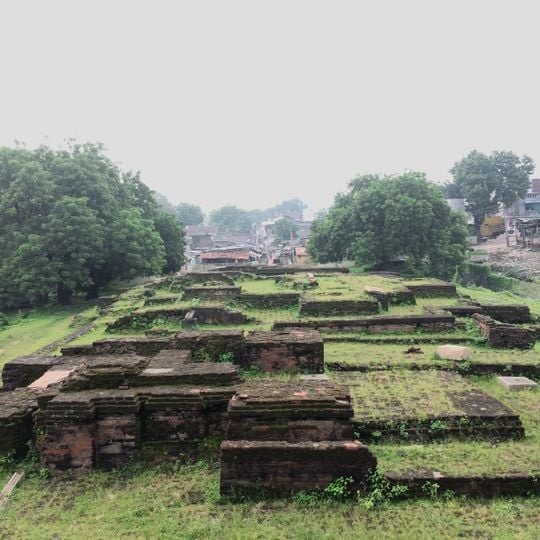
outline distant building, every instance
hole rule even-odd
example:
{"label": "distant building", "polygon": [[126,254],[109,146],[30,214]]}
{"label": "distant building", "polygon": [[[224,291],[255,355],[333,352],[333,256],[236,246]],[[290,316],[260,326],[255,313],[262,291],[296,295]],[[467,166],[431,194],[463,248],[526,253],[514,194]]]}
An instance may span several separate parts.
{"label": "distant building", "polygon": [[217,232],[216,228],[211,226],[194,225],[186,227],[186,241],[190,250],[195,250],[213,247],[213,240]]}
{"label": "distant building", "polygon": [[249,248],[230,247],[232,248],[218,248],[202,252],[199,257],[201,264],[230,264],[241,263],[245,264],[255,260],[258,258],[258,254]]}

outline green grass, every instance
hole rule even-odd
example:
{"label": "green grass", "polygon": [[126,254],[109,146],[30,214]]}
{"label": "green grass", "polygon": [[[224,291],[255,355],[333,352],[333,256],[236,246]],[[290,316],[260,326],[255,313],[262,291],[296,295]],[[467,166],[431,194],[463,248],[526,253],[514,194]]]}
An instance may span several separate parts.
{"label": "green grass", "polygon": [[462,377],[449,373],[445,373],[429,370],[416,372],[404,370],[390,372],[386,371],[376,371],[365,373],[332,373],[333,378],[349,386],[354,405],[355,419],[359,421],[368,420],[398,420],[415,419],[448,415],[461,415],[466,414],[452,402],[452,395],[470,391],[475,387],[468,381]]}
{"label": "green grass", "polygon": [[25,478],[14,491],[0,519],[0,537],[12,539],[108,539],[112,538],[251,539],[373,539],[388,538],[419,539],[469,537],[482,538],[535,538],[539,525],[538,498],[505,498],[490,500],[459,498],[452,499],[412,500],[383,505],[368,511],[354,499],[342,503],[328,502],[305,504],[289,500],[231,503],[218,497],[219,472],[214,468],[203,464],[179,466],[134,467],[114,473],[95,472],[86,477],[74,480],[64,479],[44,480],[35,475]]}
{"label": "green grass", "polygon": [[508,392],[493,378],[479,378],[474,381],[480,388],[500,401],[519,414],[525,429],[525,438],[517,441],[492,442],[478,441],[448,441],[424,444],[370,445],[371,449],[377,457],[380,468],[384,471],[402,472],[421,469],[436,471],[449,475],[470,474],[480,475],[485,474],[526,473],[540,474],[540,395],[538,391]]}
{"label": "green grass", "polygon": [[[412,363],[428,365],[435,367],[448,364],[448,362],[435,358],[435,352],[438,345],[434,344],[420,344],[415,346],[419,347],[424,354],[404,354],[410,346],[405,344],[352,343],[326,342],[325,347],[325,362],[341,362],[347,364],[367,364],[375,366],[385,365],[404,368]],[[473,351],[469,360],[470,363],[489,364],[493,363],[504,365],[521,364],[536,365],[540,364],[540,342],[531,350],[518,350],[492,349],[485,346],[470,344],[464,344]]]}
{"label": "green grass", "polygon": [[[89,310],[89,304],[85,303],[73,306],[35,309],[25,314],[16,314],[9,317],[10,322],[9,326],[0,331],[0,368],[7,362],[19,356],[30,354],[47,345],[68,335],[76,330],[77,322],[74,317]],[[90,307],[90,310],[86,315],[94,314],[94,309]]]}

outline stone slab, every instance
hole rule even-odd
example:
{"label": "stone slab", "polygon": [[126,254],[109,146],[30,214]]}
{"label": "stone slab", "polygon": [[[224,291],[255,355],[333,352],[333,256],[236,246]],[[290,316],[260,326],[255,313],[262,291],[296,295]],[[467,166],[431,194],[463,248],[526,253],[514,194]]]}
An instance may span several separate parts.
{"label": "stone slab", "polygon": [[519,391],[527,389],[533,389],[537,387],[537,383],[526,377],[516,377],[504,376],[500,376],[496,378],[502,386],[506,389],[510,391]]}
{"label": "stone slab", "polygon": [[442,359],[449,360],[460,360],[458,361],[467,360],[471,356],[472,352],[470,348],[462,346],[457,345],[445,344],[437,347],[436,352],[437,356]]}
{"label": "stone slab", "polygon": [[66,379],[75,369],[65,370],[57,369],[59,370],[50,370],[34,381],[28,386],[29,388],[40,389],[45,389],[51,386],[59,383]]}

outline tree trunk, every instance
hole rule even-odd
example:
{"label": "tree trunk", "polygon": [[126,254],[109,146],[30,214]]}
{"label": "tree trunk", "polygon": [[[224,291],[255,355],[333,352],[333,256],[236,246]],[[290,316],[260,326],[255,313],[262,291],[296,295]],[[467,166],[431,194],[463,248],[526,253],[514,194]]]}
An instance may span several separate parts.
{"label": "tree trunk", "polygon": [[477,238],[477,242],[480,243],[482,239],[482,235],[481,234],[480,229],[485,219],[485,214],[477,214],[473,216],[474,220],[474,225],[476,233]]}
{"label": "tree trunk", "polygon": [[70,305],[72,299],[73,293],[72,289],[68,287],[62,283],[57,283],[57,302],[61,305]]}

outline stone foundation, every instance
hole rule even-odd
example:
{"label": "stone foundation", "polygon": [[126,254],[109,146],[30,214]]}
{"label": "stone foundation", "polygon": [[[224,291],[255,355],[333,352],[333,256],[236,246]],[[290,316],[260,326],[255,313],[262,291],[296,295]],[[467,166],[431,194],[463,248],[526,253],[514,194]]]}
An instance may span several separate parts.
{"label": "stone foundation", "polygon": [[38,392],[27,388],[22,388],[8,392],[0,392],[0,457],[8,455],[12,453],[17,457],[23,457],[29,449],[28,444],[32,439],[33,421],[32,417],[33,412],[37,407],[37,398]]}
{"label": "stone foundation", "polygon": [[230,311],[223,307],[214,307],[196,306],[187,308],[161,308],[151,309],[126,315],[107,325],[106,332],[112,332],[133,329],[133,328],[150,326],[158,320],[176,322],[180,325],[181,320],[184,319],[188,312],[193,311],[196,318],[199,323],[212,324],[243,324],[250,321],[245,315],[238,311]]}
{"label": "stone foundation", "polygon": [[338,478],[352,478],[353,482],[349,487],[353,490],[358,488],[376,466],[376,460],[367,447],[358,441],[335,441],[291,443],[283,441],[247,441],[243,440],[233,441],[228,440],[221,443],[221,471],[220,490],[223,495],[249,494],[254,495],[286,495],[303,490],[323,489]]}
{"label": "stone foundation", "polygon": [[534,347],[536,339],[535,331],[532,329],[509,325],[509,324],[498,323],[488,316],[479,314],[476,314],[472,316],[478,324],[482,335],[486,337],[488,345],[494,348],[506,348],[529,349]]}
{"label": "stone foundation", "polygon": [[316,300],[312,298],[302,298],[300,301],[300,315],[323,316],[330,316],[352,314],[375,314],[379,313],[379,304],[377,300]]}
{"label": "stone foundation", "polygon": [[240,287],[233,286],[211,287],[197,286],[199,287],[185,287],[184,289],[183,300],[190,300],[195,299],[225,301],[233,299],[239,296],[241,291]]}
{"label": "stone foundation", "polygon": [[241,390],[229,401],[226,438],[230,440],[242,439],[263,441],[278,440],[294,443],[305,441],[346,440],[354,438],[352,420],[353,412],[347,387],[325,381],[314,381],[287,382],[263,380],[250,382],[242,386]]}
{"label": "stone foundation", "polygon": [[455,285],[448,283],[416,283],[412,282],[410,283],[404,283],[405,287],[409,290],[418,298],[447,297],[458,297]]}
{"label": "stone foundation", "polygon": [[503,323],[516,324],[528,323],[532,321],[529,307],[526,305],[514,304],[516,305],[494,305],[482,304],[483,313],[495,320]]}
{"label": "stone foundation", "polygon": [[244,353],[240,362],[245,369],[255,365],[264,371],[279,371],[286,370],[305,373],[322,373],[324,368],[324,349],[322,337],[318,332],[306,331],[272,332],[257,331],[247,334]]}
{"label": "stone foundation", "polygon": [[5,364],[2,371],[2,379],[5,390],[13,390],[13,389],[27,386],[40,377],[46,372],[61,361],[61,357],[32,355],[28,356],[19,357]]}
{"label": "stone foundation", "polygon": [[269,308],[288,308],[299,304],[300,297],[300,293],[289,292],[285,293],[259,294],[254,294],[242,293],[237,300],[242,303],[256,308],[260,308],[264,309]]}
{"label": "stone foundation", "polygon": [[455,317],[449,314],[447,315],[412,315],[399,317],[385,316],[381,316],[369,318],[345,319],[319,320],[314,319],[308,320],[276,321],[273,326],[273,330],[298,329],[328,329],[338,331],[359,331],[363,330],[374,333],[403,331],[408,332],[419,330],[426,332],[443,332],[454,328],[455,321]]}

